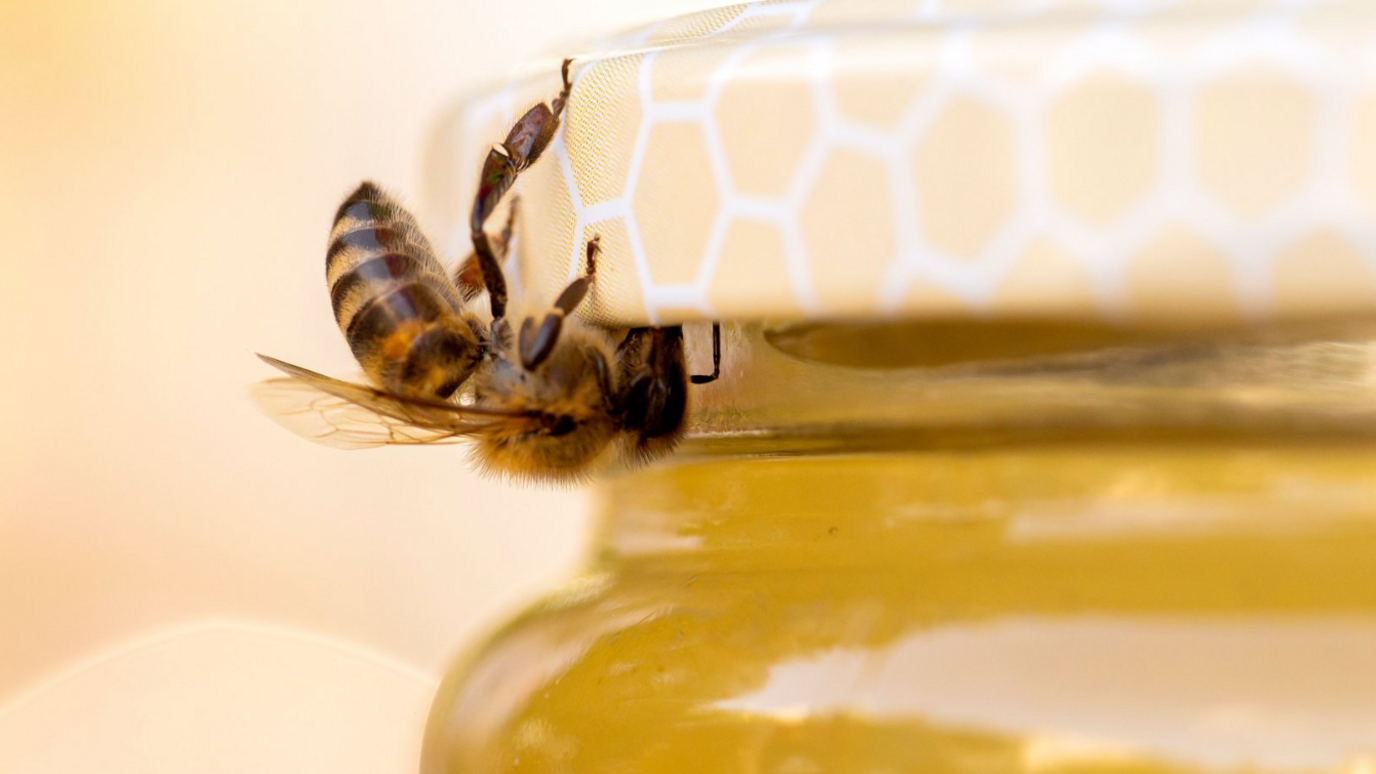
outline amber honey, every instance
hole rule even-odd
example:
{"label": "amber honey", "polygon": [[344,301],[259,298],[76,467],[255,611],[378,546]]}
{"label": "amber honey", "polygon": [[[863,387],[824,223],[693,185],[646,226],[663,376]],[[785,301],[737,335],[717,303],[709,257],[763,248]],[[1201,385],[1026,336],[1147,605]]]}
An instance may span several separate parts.
{"label": "amber honey", "polygon": [[674,463],[612,478],[602,485],[602,527],[585,575],[511,623],[453,669],[437,697],[426,738],[425,772],[895,774],[913,772],[1368,772],[1376,770],[1376,447],[1371,442],[1369,349],[1360,328],[1229,333],[1208,339],[1123,340],[1077,349],[933,364],[888,351],[880,368],[841,343],[845,364],[778,331],[737,331],[724,389],[701,395],[697,437]]}

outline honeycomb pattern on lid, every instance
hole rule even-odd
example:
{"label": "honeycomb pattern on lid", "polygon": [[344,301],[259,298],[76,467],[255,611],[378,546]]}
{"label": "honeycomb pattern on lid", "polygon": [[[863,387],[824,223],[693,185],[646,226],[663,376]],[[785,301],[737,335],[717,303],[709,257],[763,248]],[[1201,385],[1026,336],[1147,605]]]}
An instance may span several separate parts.
{"label": "honeycomb pattern on lid", "polygon": [[[580,56],[565,131],[522,180],[521,252],[512,268],[532,298],[551,299],[578,270],[586,237],[603,232],[607,273],[582,313],[609,324],[673,323],[693,319],[899,316],[1100,319],[1121,322],[1213,323],[1376,311],[1376,3],[1354,0],[795,0],[745,4],[674,19],[602,41]],[[456,173],[435,184],[450,202],[470,197],[483,153],[526,105],[557,92],[557,62],[469,103],[442,127]],[[453,254],[461,254],[468,234],[459,208],[447,213]]]}

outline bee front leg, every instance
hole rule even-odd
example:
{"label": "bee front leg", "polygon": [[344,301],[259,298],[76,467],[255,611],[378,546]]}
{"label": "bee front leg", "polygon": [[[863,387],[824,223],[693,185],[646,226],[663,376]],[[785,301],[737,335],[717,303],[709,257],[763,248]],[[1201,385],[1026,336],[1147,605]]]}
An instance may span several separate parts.
{"label": "bee front leg", "polygon": [[600,236],[594,236],[586,245],[587,273],[569,284],[556,301],[552,309],[537,328],[533,318],[527,318],[522,325],[519,341],[522,364],[528,371],[538,367],[552,352],[562,329],[562,323],[565,317],[575,311],[591,287],[596,272],[596,256],[600,249]]}

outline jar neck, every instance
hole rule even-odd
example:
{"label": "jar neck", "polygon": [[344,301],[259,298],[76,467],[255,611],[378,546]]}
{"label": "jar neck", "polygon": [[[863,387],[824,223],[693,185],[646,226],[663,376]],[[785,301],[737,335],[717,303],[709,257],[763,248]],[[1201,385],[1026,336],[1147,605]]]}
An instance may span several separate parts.
{"label": "jar neck", "polygon": [[[1376,461],[1376,325],[1350,320],[1323,324],[1191,333],[996,325],[938,329],[922,323],[790,327],[734,326],[725,329],[721,382],[694,390],[689,436],[671,462],[611,478],[603,484],[603,532],[597,555],[606,566],[692,572],[798,567],[911,565],[929,551],[957,540],[964,550],[977,550],[983,541],[1078,540],[1302,528],[1293,513],[1306,513],[1305,524],[1344,519],[1375,501],[1376,485],[1367,475]],[[699,362],[707,337],[689,329],[690,356]]]}
{"label": "jar neck", "polygon": [[1113,547],[1146,540],[1192,552],[1206,545],[1220,557],[1258,535],[1329,541],[1352,530],[1368,536],[1376,525],[1369,503],[1376,502],[1376,454],[1365,444],[1338,441],[1301,443],[1282,437],[1265,443],[1228,441],[1083,443],[990,448],[976,451],[902,451],[878,454],[708,458],[648,470],[614,479],[603,488],[603,521],[596,554],[603,568],[617,571],[691,574],[851,567],[903,571],[965,552],[996,562],[995,557],[1059,549],[1091,561],[1096,551],[1110,557]]}
{"label": "jar neck", "polygon": [[[1284,435],[1296,438],[1376,440],[1376,319],[1348,319],[1203,331],[1141,330],[1025,323],[905,323],[727,327],[723,344],[722,380],[693,390],[689,438],[678,457],[981,448],[1071,442],[1225,439],[1247,442]],[[707,362],[705,332],[687,331],[694,363]]]}

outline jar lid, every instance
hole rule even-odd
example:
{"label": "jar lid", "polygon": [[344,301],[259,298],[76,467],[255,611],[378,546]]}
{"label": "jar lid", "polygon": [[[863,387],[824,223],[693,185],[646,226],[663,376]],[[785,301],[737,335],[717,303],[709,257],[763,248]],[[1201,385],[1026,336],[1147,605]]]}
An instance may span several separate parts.
{"label": "jar lid", "polygon": [[[1376,5],[1366,0],[1263,2],[1259,0],[804,0],[750,3],[675,18],[600,42],[575,61],[575,84],[560,137],[520,181],[518,282],[532,297],[551,299],[580,270],[585,240],[601,236],[598,284],[582,310],[591,320],[620,325],[719,319],[922,318],[1043,319],[1189,325],[1376,312]],[[539,71],[472,100],[445,120],[428,204],[442,209],[456,255],[468,241],[466,214],[482,158],[526,106],[558,92],[557,61]]]}

